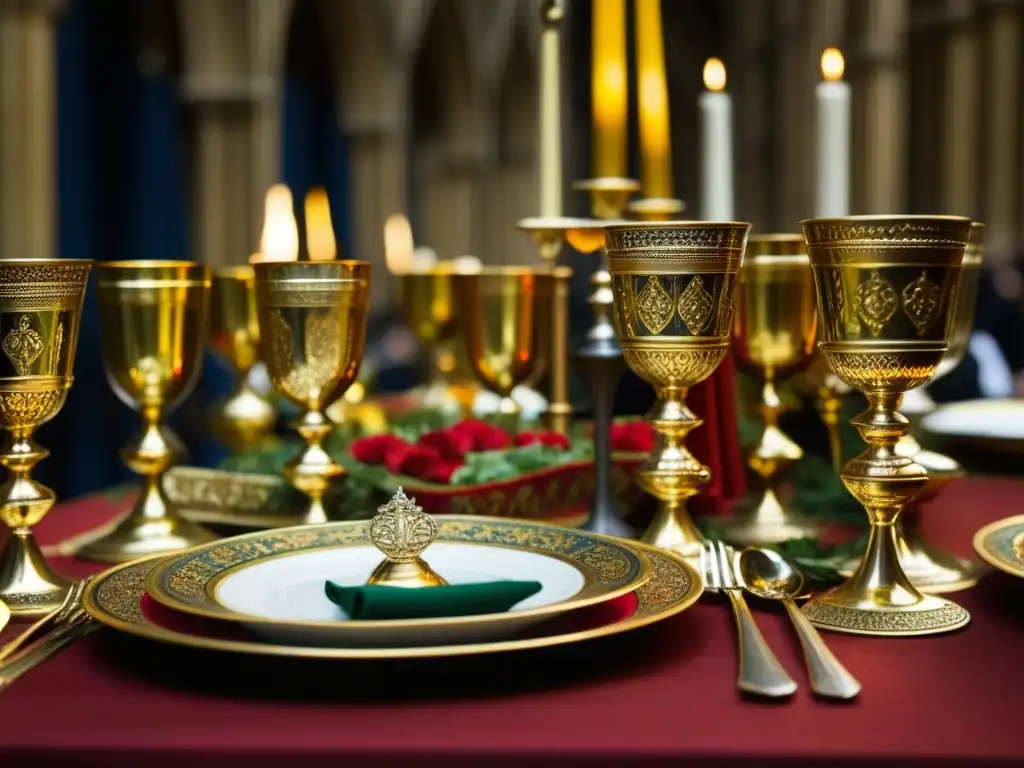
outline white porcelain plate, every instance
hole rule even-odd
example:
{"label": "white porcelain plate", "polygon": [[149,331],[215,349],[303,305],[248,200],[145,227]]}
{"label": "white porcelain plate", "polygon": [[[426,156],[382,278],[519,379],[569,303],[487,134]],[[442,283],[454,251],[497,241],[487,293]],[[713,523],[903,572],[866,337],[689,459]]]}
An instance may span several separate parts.
{"label": "white porcelain plate", "polygon": [[981,441],[992,448],[1021,448],[1024,440],[1024,400],[975,400],[941,406],[921,419],[921,426],[924,431],[943,437]]}

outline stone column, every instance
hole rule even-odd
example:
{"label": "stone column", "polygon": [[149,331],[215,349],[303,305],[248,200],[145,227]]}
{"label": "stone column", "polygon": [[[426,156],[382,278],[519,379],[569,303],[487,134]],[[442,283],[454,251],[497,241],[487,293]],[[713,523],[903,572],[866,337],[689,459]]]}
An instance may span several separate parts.
{"label": "stone column", "polygon": [[56,54],[55,27],[61,3],[57,0],[0,0],[0,258],[45,258],[55,256],[56,230]]}
{"label": "stone column", "polygon": [[979,116],[981,101],[977,85],[979,70],[978,37],[973,16],[974,0],[948,0],[945,48],[945,78],[947,85],[944,106],[943,199],[943,210],[953,214],[977,217],[980,207],[977,159]]}

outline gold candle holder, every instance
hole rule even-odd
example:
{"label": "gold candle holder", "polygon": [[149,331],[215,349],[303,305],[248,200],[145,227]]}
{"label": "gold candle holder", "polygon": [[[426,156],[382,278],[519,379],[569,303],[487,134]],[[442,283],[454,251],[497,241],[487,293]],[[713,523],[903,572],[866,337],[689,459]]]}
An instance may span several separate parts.
{"label": "gold candle holder", "polygon": [[729,348],[736,294],[736,277],[742,261],[749,225],[744,223],[663,222],[620,225],[607,227],[607,247],[614,290],[614,308],[623,356],[629,368],[655,388],[659,400],[647,417],[657,433],[655,448],[638,473],[642,487],[662,502],[654,521],[643,537],[644,542],[690,557],[698,556],[702,539],[686,508],[686,502],[710,481],[710,471],[685,448],[685,437],[703,422],[685,405],[686,390],[709,377],[725,359]]}
{"label": "gold candle holder", "polygon": [[628,214],[637,220],[650,222],[678,220],[685,210],[686,206],[683,200],[672,198],[643,198],[629,202],[626,209]]}
{"label": "gold candle holder", "polygon": [[[901,566],[910,580],[921,592],[938,594],[962,590],[974,586],[985,571],[985,566],[959,557],[931,546],[920,536],[919,529],[923,504],[936,498],[951,480],[964,475],[964,471],[953,458],[931,451],[924,451],[915,439],[908,433],[897,442],[895,452],[912,459],[926,470],[929,479],[926,485],[904,510],[896,524],[896,545]],[[967,351],[973,329],[978,288],[984,255],[985,224],[973,221],[960,273],[959,289],[956,295],[948,349],[936,371],[933,381],[947,374],[959,365]],[[850,561],[842,571],[845,576],[856,570],[857,561]]]}
{"label": "gold candle holder", "polygon": [[909,421],[897,411],[904,391],[927,383],[936,372],[948,348],[962,261],[969,234],[970,220],[958,217],[892,216],[807,220],[802,225],[815,278],[822,336],[819,346],[833,372],[868,398],[868,408],[851,421],[868,447],[845,464],[841,477],[849,492],[864,505],[871,525],[866,552],[858,568],[846,582],[809,601],[802,609],[814,624],[830,630],[875,636],[918,635],[946,632],[965,626],[971,618],[965,609],[941,597],[919,593],[899,564],[895,525],[902,511],[929,482],[925,469],[894,450],[899,439],[908,432]]}
{"label": "gold candle holder", "polygon": [[187,397],[198,379],[207,329],[207,314],[211,282],[210,270],[189,261],[151,261],[100,262],[95,267],[99,302],[104,365],[114,391],[122,402],[141,413],[143,424],[141,435],[121,452],[125,463],[144,478],[141,494],[128,515],[108,529],[82,540],[75,553],[83,559],[117,563],[158,554],[166,554],[214,540],[214,534],[178,515],[162,489],[162,476],[185,451],[179,439],[164,423],[165,415]]}
{"label": "gold candle holder", "polygon": [[344,472],[322,445],[335,426],[324,412],[355,380],[363,357],[369,301],[370,264],[357,261],[297,261],[293,262],[262,262],[255,264],[256,300],[261,336],[261,352],[275,390],[305,411],[295,426],[305,443],[303,450],[285,466],[285,474],[291,484],[310,499],[302,521],[308,524],[328,521],[322,499],[332,483]]}
{"label": "gold candle holder", "polygon": [[71,583],[55,573],[46,561],[31,531],[57,501],[54,492],[31,478],[32,469],[50,453],[32,439],[36,429],[60,413],[71,385],[82,309],[91,262],[84,260],[44,259],[6,259],[0,261],[0,391],[0,425],[5,433],[0,462],[9,474],[0,488],[0,518],[11,531],[0,557],[0,600],[8,605],[13,621],[37,619],[60,606]]}
{"label": "gold candle holder", "polygon": [[763,380],[762,397],[759,406],[764,422],[760,439],[748,457],[748,465],[761,479],[763,486],[761,492],[740,501],[733,510],[733,517],[727,525],[725,537],[735,544],[747,546],[779,543],[790,539],[816,536],[819,527],[814,521],[796,512],[780,498],[778,486],[783,471],[803,456],[803,450],[779,428],[778,422],[783,406],[775,387],[808,366],[814,351],[817,320],[813,280],[803,235],[750,236],[739,282],[738,303],[733,328],[733,352],[738,368]]}
{"label": "gold candle holder", "polygon": [[219,431],[227,444],[234,450],[243,451],[265,443],[272,433],[276,420],[276,412],[269,400],[255,390],[250,383],[249,375],[258,358],[259,340],[259,327],[255,303],[255,273],[251,265],[214,268],[212,282],[210,343],[215,352],[233,366],[236,376],[235,390],[220,408]]}

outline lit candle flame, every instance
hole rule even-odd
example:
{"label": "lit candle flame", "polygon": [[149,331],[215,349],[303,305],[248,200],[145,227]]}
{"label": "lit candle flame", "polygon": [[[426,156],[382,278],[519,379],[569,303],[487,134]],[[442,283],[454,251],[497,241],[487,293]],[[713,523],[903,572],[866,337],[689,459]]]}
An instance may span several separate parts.
{"label": "lit candle flame", "polygon": [[832,82],[841,80],[845,70],[845,63],[843,55],[838,48],[831,47],[824,50],[821,57],[821,68],[824,79]]}
{"label": "lit candle flame", "polygon": [[703,70],[703,82],[706,89],[713,92],[719,92],[725,89],[727,79],[725,65],[719,58],[709,58],[705,63]]}
{"label": "lit candle flame", "polygon": [[279,184],[271,187],[266,194],[264,224],[262,233],[259,260],[266,261],[298,261],[299,241],[298,229],[293,210],[292,194],[286,185]]}
{"label": "lit candle flame", "polygon": [[394,274],[406,274],[412,271],[413,265],[414,243],[411,226],[407,217],[402,214],[391,214],[384,223],[384,241],[385,259],[388,270]]}
{"label": "lit candle flame", "polygon": [[306,235],[308,252],[310,261],[333,261],[337,256],[337,247],[333,229],[328,197],[325,190],[321,188],[315,188],[308,193],[305,200]]}

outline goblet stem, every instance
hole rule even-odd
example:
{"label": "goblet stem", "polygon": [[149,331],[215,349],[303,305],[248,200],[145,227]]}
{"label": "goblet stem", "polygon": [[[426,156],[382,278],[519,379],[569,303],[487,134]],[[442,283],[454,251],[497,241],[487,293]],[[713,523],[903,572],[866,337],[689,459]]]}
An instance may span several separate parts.
{"label": "goblet stem", "polygon": [[7,604],[15,621],[37,618],[59,607],[71,583],[54,573],[45,560],[32,533],[32,527],[42,519],[55,502],[55,495],[53,491],[31,479],[30,474],[35,465],[50,453],[35,443],[31,436],[31,430],[12,430],[0,455],[0,464],[9,470],[9,476],[0,489],[0,517],[12,531],[0,557],[0,599]]}
{"label": "goblet stem", "polygon": [[312,409],[307,411],[295,426],[305,442],[305,447],[299,455],[289,463],[285,470],[285,474],[293,486],[309,497],[310,502],[302,522],[309,524],[326,523],[328,518],[323,503],[323,498],[333,481],[343,474],[343,470],[323,447],[323,442],[330,434],[334,425],[319,409]]}
{"label": "goblet stem", "polygon": [[272,404],[254,389],[249,378],[249,369],[243,370],[238,369],[234,393],[222,404],[221,417],[225,441],[232,449],[241,451],[258,445],[265,440],[273,428],[276,418],[276,413]]}

